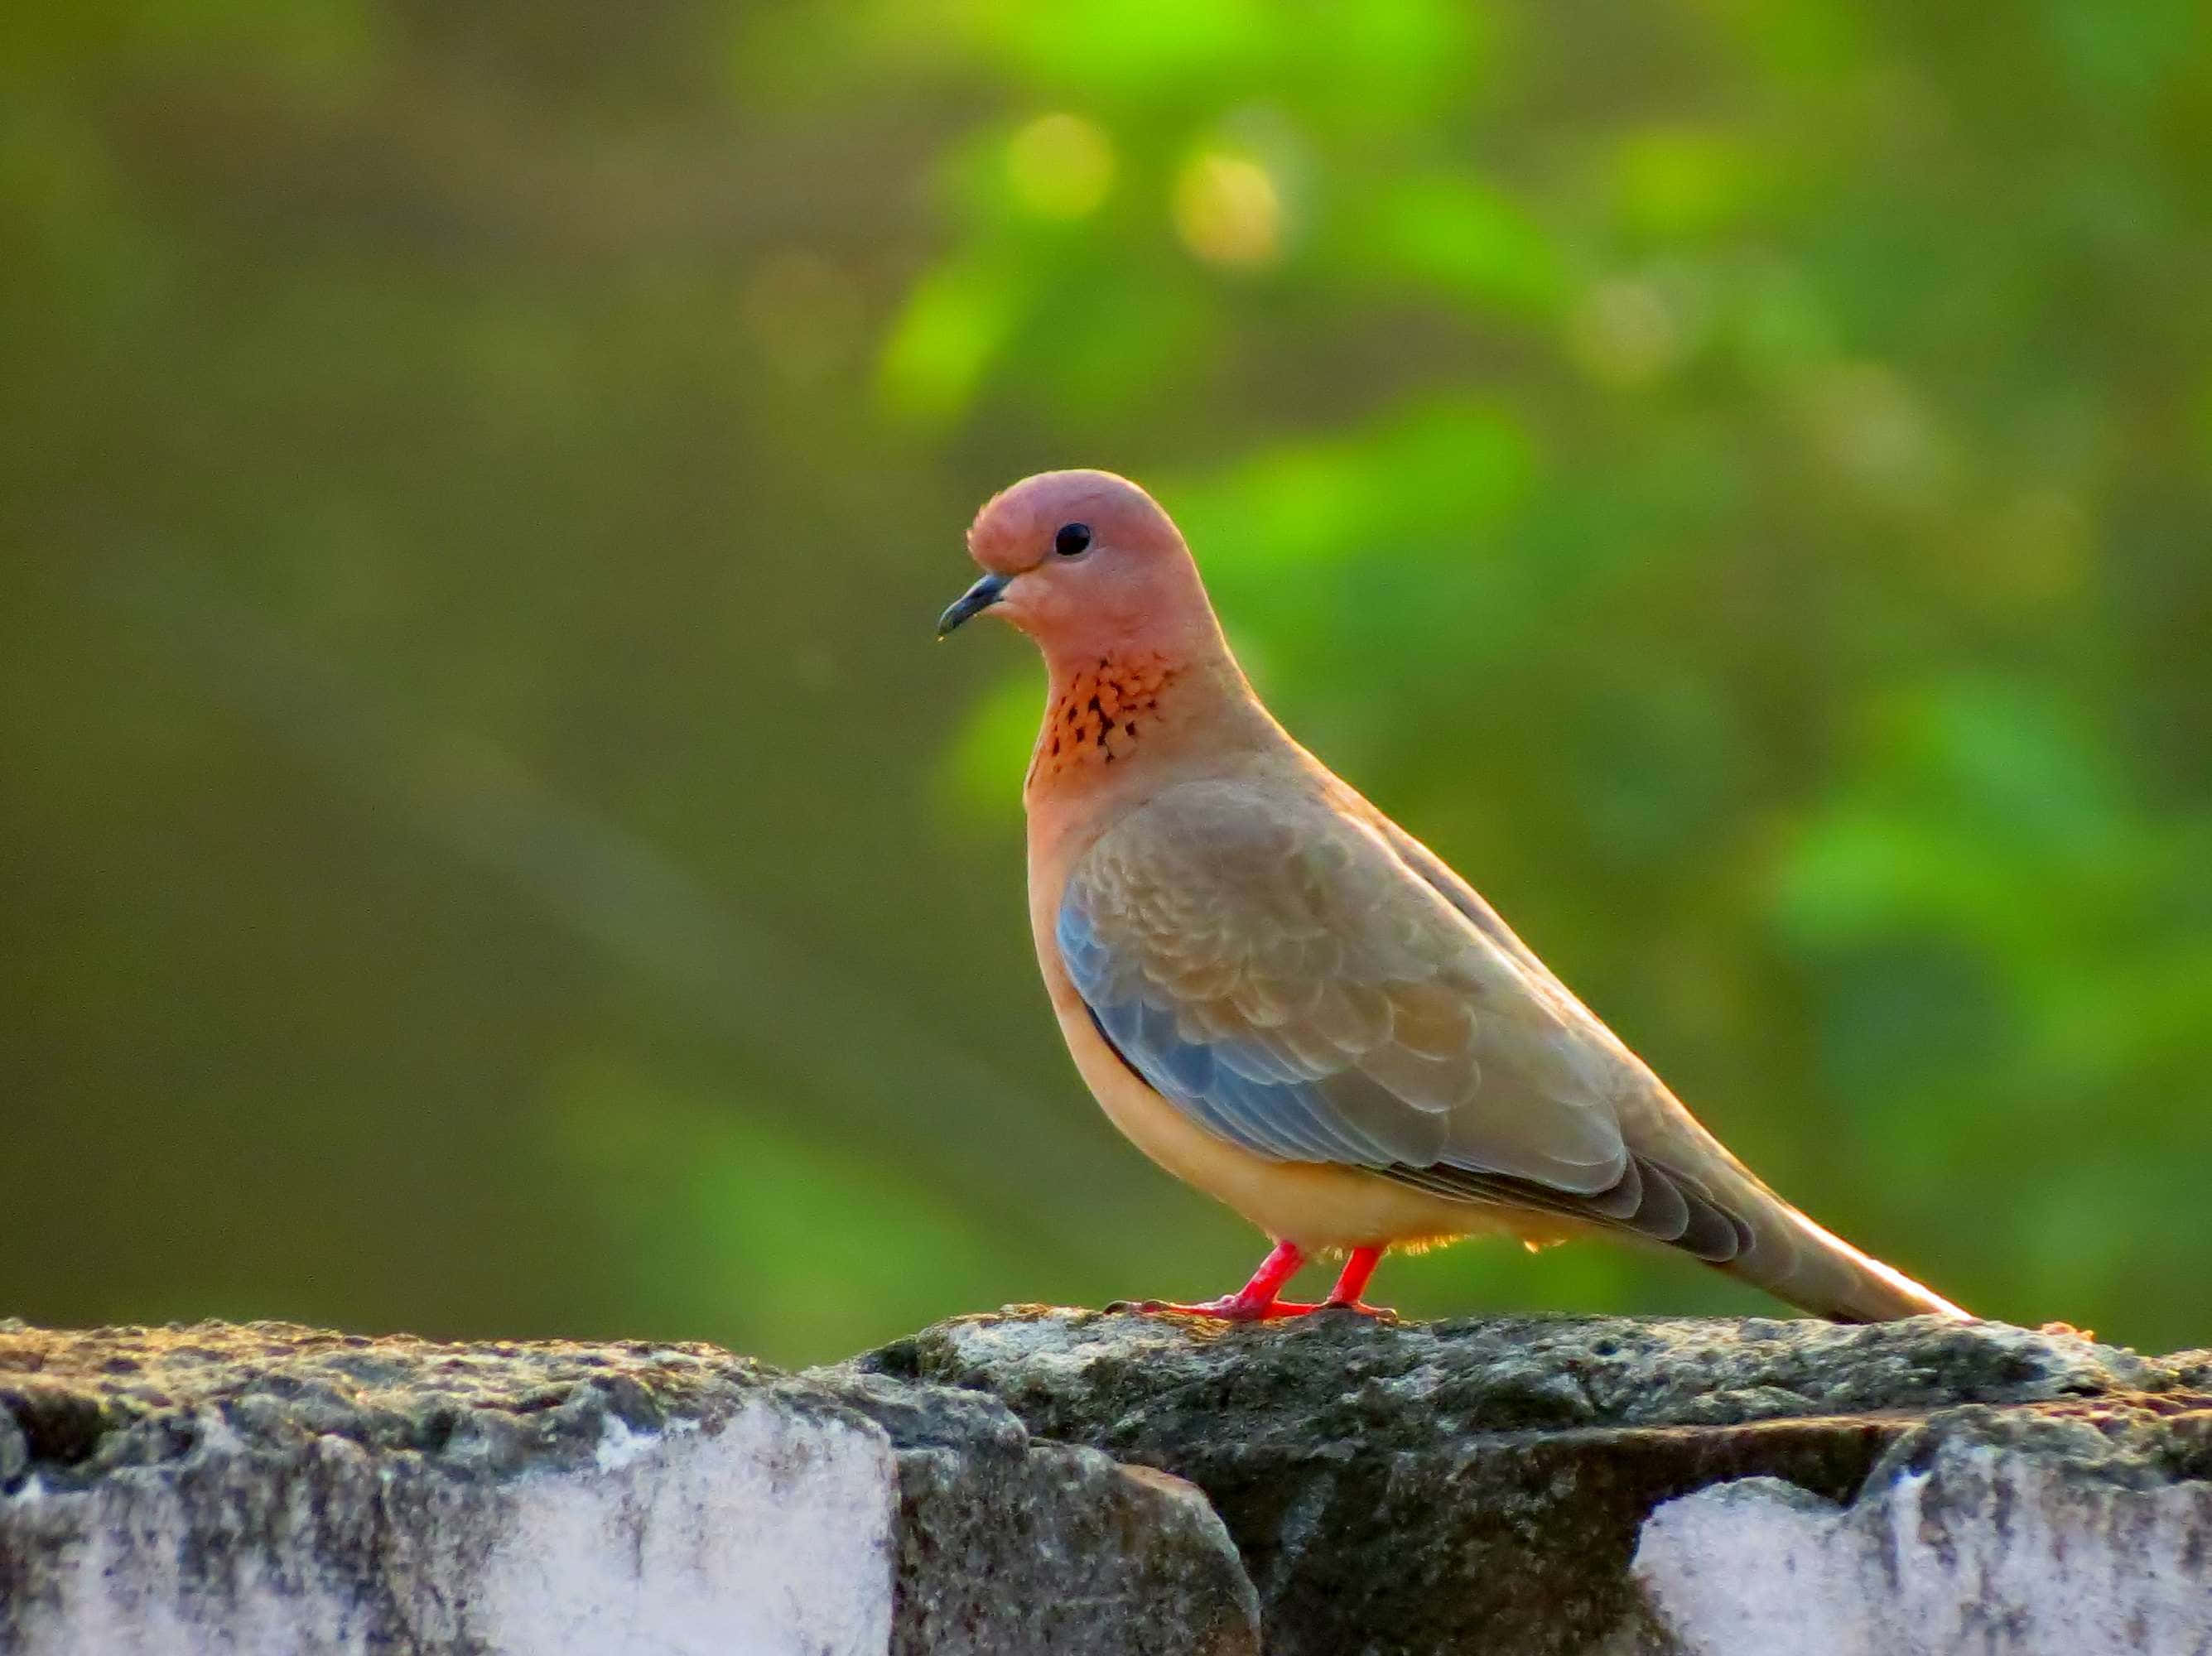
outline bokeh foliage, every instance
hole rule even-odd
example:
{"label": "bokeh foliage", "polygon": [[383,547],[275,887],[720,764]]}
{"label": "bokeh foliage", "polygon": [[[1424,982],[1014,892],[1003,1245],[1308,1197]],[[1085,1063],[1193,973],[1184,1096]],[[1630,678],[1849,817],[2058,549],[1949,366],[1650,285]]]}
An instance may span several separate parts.
{"label": "bokeh foliage", "polygon": [[[1044,465],[1103,464],[1146,480],[1184,522],[1248,664],[1292,729],[1453,861],[1747,1158],[1819,1216],[1984,1312],[2161,1346],[2205,1340],[2212,1216],[2212,22],[2188,0],[2051,0],[2011,7],[1815,0],[833,2],[16,1],[0,15],[0,525],[13,598],[0,618],[0,1310],[54,1320],[265,1314],[430,1331],[697,1335],[799,1361],[1000,1301],[1218,1292],[1249,1265],[1256,1238],[1137,1161],[1080,1095],[1035,984],[1021,898],[1018,778],[1039,689],[1025,649],[988,633],[933,652],[928,621],[965,578],[957,532],[989,489]],[[1404,1307],[1753,1308],[1757,1296],[1668,1259],[1471,1245],[1391,1269],[1382,1288]]]}

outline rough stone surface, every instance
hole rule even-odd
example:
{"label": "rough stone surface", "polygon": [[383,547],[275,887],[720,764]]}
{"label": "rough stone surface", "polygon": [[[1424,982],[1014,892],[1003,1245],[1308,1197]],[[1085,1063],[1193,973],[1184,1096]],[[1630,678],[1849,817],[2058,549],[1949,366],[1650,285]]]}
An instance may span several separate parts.
{"label": "rough stone surface", "polygon": [[1494,1319],[1395,1327],[1337,1314],[1264,1328],[1153,1315],[1019,1310],[944,1324],[839,1368],[789,1377],[702,1345],[437,1344],[262,1325],[57,1333],[0,1322],[0,1656],[292,1656],[899,1653],[901,1656],[2057,1656],[2212,1655],[2212,1354],[2150,1359],[2075,1337],[1930,1320],[1852,1329],[1812,1322]]}
{"label": "rough stone surface", "polygon": [[981,1656],[1122,1651],[1153,1656],[1258,1656],[1258,1600],[1225,1528],[1202,1494],[1185,1481],[1141,1465],[1125,1465],[1100,1452],[1035,1440],[1001,1403],[972,1392],[910,1385],[878,1374],[823,1372],[811,1377],[884,1427],[897,1453],[901,1503],[896,1653],[908,1656],[956,1651]]}
{"label": "rough stone surface", "polygon": [[1939,1656],[1940,1653],[2001,1652],[2009,1656],[2087,1656],[2121,1652],[2196,1656],[2212,1651],[2212,1411],[2160,1412],[2142,1402],[2000,1411],[1976,1407],[1936,1415],[1893,1445],[1854,1502],[1838,1507],[1786,1483],[1759,1478],[1716,1486],[1661,1507],[1644,1528],[1635,1568],[1683,1648],[1697,1656],[1758,1651],[1775,1656]]}
{"label": "rough stone surface", "polygon": [[0,1410],[22,1441],[21,1465],[0,1497],[0,1650],[32,1656],[382,1652],[586,1653],[631,1647],[699,1656],[734,1647],[872,1653],[890,1639],[894,1458],[884,1435],[865,1420],[709,1348],[507,1344],[462,1349],[401,1338],[374,1341],[274,1325],[52,1334],[16,1325],[0,1331]]}
{"label": "rough stone surface", "polygon": [[499,1344],[458,1348],[406,1338],[368,1339],[272,1324],[59,1333],[0,1323],[0,1653],[26,1656],[380,1652],[685,1656],[687,1653],[1074,1652],[1256,1651],[1253,1594],[1218,1520],[1190,1488],[1079,1449],[1037,1443],[990,1398],[865,1377],[788,1378],[706,1346]]}
{"label": "rough stone surface", "polygon": [[[1723,1522],[1760,1495],[1790,1522],[1880,1523],[1834,1518],[1866,1488],[1876,1510],[1911,1477],[1955,1500],[1954,1525],[2001,1529],[1999,1483],[1972,1488],[1942,1449],[2050,1468],[2043,1430],[2109,1435],[2106,1481],[2122,1464],[2150,1486],[2203,1493],[2206,1355],[2154,1360],[2072,1337],[1927,1319],[1854,1329],[1814,1322],[1496,1319],[1395,1327],[1337,1315],[1261,1328],[1125,1314],[1018,1310],[942,1325],[858,1360],[862,1371],[981,1391],[1004,1401],[1034,1433],[1185,1477],[1206,1492],[1235,1538],[1260,1594],[1267,1649],[1278,1656],[1478,1651],[1504,1653],[1808,1651],[1830,1646],[1765,1643],[1725,1620],[1730,1586],[1770,1567],[1762,1543],[1716,1541]],[[1893,1630],[1948,1593],[1962,1604],[1979,1588],[1956,1568],[1916,1601],[1846,1539],[1829,1544],[1853,1591],[1887,1593]],[[1747,1479],[1763,1480],[1718,1516],[1682,1501],[1656,1532],[1640,1576],[1631,1567],[1647,1516],[1666,1503]],[[1868,1650],[2040,1651],[2017,1625],[1977,1643],[1866,1645]],[[1694,1557],[1711,1591],[1696,1603],[1670,1585]],[[2205,1566],[2185,1548],[2172,1561],[2184,1598]],[[2128,1513],[2091,1520],[2109,1555]],[[2108,1647],[2051,1644],[2084,1655]]]}

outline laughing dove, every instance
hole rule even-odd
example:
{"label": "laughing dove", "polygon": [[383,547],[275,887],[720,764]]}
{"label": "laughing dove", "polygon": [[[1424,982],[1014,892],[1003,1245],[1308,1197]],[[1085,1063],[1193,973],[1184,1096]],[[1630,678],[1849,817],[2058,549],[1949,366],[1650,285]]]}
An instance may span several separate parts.
{"label": "laughing dove", "polygon": [[988,609],[1034,638],[1050,672],[1048,704],[1024,786],[1031,919],[1044,980],[1076,1065],[1114,1124],[1161,1167],[1226,1204],[1276,1240],[1273,1251],[1243,1289],[1191,1310],[1242,1321],[1299,1312],[1279,1290],[1310,1254],[1348,1256],[1328,1305],[1353,1307],[1382,1252],[1502,1231],[1534,1246],[1597,1233],[1674,1247],[1815,1313],[1849,1321],[1966,1313],[1799,1214],[1733,1157],[1443,862],[1295,743],[1261,706],[1229,650],[1180,532],[1142,488],[1109,473],[1079,470],[1036,475],[987,502],[968,535],[982,576],[940,618],[940,635]]}

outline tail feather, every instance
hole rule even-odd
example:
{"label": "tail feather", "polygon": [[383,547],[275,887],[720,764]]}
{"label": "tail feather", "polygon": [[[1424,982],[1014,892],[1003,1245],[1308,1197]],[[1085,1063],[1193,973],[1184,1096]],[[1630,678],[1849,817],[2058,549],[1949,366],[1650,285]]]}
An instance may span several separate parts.
{"label": "tail feather", "polygon": [[1971,1314],[1907,1276],[1855,1247],[1819,1225],[1762,1186],[1749,1193],[1755,1199],[1729,1205],[1750,1208],[1751,1244],[1735,1259],[1716,1267],[1749,1282],[1805,1310],[1843,1322],[1875,1322],[1925,1314],[1971,1320]]}
{"label": "tail feather", "polygon": [[1386,1178],[1443,1196],[1564,1215],[1598,1229],[1627,1233],[1685,1252],[1727,1274],[1746,1280],[1804,1310],[1840,1321],[1869,1323],[1929,1313],[1966,1319],[1970,1314],[1896,1270],[1847,1244],[1784,1202],[1700,1131],[1708,1163],[1697,1175],[1642,1153],[1630,1156],[1619,1182],[1588,1195],[1561,1191],[1537,1181],[1446,1166],[1395,1166],[1377,1170]]}

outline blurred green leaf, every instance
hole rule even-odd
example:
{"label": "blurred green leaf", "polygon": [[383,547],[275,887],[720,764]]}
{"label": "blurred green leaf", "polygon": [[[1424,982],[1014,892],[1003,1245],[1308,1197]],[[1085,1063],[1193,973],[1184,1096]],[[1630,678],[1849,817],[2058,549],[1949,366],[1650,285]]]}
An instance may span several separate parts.
{"label": "blurred green leaf", "polygon": [[1026,301],[1025,283],[1001,262],[950,264],[935,271],[915,287],[884,347],[878,380],[886,405],[894,415],[925,426],[943,426],[966,410],[993,360],[1018,325]]}
{"label": "blurred green leaf", "polygon": [[1468,305],[1511,314],[1541,316],[1561,300],[1565,259],[1555,244],[1526,212],[1494,188],[1473,178],[1445,175],[1387,183],[1364,206],[1338,254],[1344,277],[1357,282],[1394,272]]}
{"label": "blurred green leaf", "polygon": [[1002,680],[988,695],[969,709],[963,726],[942,754],[938,773],[935,804],[940,822],[956,832],[1001,831],[1021,818],[1020,782],[1029,762],[1044,701],[1036,668],[1024,662],[1024,670]]}

